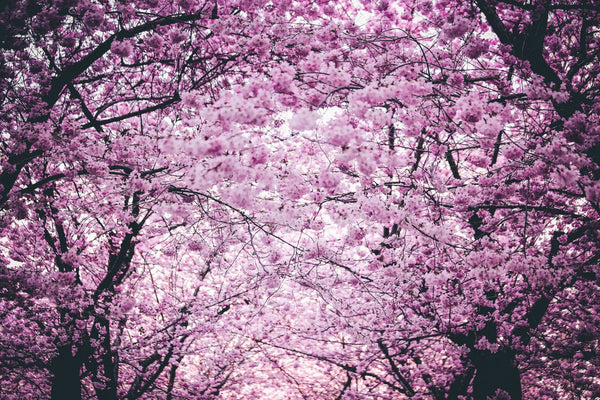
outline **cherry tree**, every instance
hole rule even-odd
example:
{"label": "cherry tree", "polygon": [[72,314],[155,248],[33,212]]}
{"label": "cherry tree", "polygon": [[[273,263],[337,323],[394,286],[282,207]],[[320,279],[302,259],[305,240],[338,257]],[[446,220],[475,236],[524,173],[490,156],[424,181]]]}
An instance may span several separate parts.
{"label": "cherry tree", "polygon": [[[297,346],[288,350],[331,363],[342,372],[340,398],[360,398],[428,396],[434,398],[593,398],[598,396],[597,367],[598,216],[597,45],[598,6],[592,3],[481,1],[470,3],[442,1],[398,5],[380,4],[372,10],[371,35],[363,36],[362,49],[370,58],[341,112],[313,135],[329,163],[318,202],[324,225],[334,220],[342,231],[315,230],[315,259],[338,268],[311,281],[315,291],[328,293],[323,300],[330,317],[311,339],[339,343],[337,354],[325,356]],[[323,338],[322,331],[337,331]]]}
{"label": "cherry tree", "polygon": [[[257,271],[250,242],[257,231],[275,235],[272,228],[252,216],[253,194],[260,195],[283,172],[269,166],[269,140],[261,139],[277,122],[266,119],[280,110],[272,98],[274,91],[290,104],[296,97],[284,80],[293,80],[295,71],[291,66],[311,49],[294,47],[299,37],[320,37],[337,49],[336,36],[323,26],[335,9],[330,5],[325,14],[314,5],[249,2],[148,2],[140,3],[15,1],[2,4],[2,238],[2,388],[7,398],[39,397],[68,398],[216,397],[226,382],[235,387],[233,372],[246,360],[244,353],[257,346],[255,342],[226,333],[250,317],[263,300],[258,290],[268,273]],[[274,199],[266,209],[280,206]],[[313,26],[311,20],[325,21]]]}
{"label": "cherry tree", "polygon": [[404,1],[400,2],[256,1],[165,1],[119,2],[14,0],[0,5],[0,83],[2,247],[0,269],[0,382],[5,398],[338,398],[593,398],[598,396],[598,218],[600,196],[597,117],[599,5],[592,1]]}

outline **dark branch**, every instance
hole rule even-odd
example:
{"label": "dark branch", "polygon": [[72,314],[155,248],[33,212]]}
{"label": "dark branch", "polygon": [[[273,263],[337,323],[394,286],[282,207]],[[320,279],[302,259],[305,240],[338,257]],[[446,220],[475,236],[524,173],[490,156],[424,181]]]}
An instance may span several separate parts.
{"label": "dark branch", "polygon": [[454,178],[457,179],[461,179],[461,177],[459,173],[457,165],[450,150],[449,150],[445,152],[445,157],[449,165],[452,172]]}
{"label": "dark branch", "polygon": [[173,104],[180,101],[181,99],[178,92],[174,92],[176,93],[168,100],[153,106],[147,107],[134,112],[103,120],[88,123],[83,125],[81,129],[86,129],[92,127],[101,127],[101,126],[127,119],[145,114],[161,109],[164,109]]}
{"label": "dark branch", "polygon": [[63,88],[84,72],[96,61],[105,55],[110,49],[112,44],[115,40],[119,41],[125,39],[134,37],[141,33],[153,30],[160,26],[165,26],[194,21],[204,18],[203,11],[197,13],[186,15],[185,14],[159,17],[153,20],[130,29],[121,31],[114,34],[81,59],[63,69],[61,73],[52,80],[52,84],[47,94],[43,100],[47,103],[49,108],[53,107],[60,96]]}
{"label": "dark branch", "polygon": [[389,363],[394,376],[404,387],[406,391],[409,396],[414,396],[415,392],[412,388],[409,382],[403,377],[396,364],[389,353],[387,346],[384,344],[381,338],[377,340],[377,342],[380,349]]}

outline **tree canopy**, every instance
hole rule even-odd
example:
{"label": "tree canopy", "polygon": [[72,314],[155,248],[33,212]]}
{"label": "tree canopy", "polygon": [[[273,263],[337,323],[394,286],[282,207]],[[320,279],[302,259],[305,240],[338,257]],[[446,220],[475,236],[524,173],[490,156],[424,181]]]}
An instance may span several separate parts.
{"label": "tree canopy", "polygon": [[398,1],[254,0],[3,0],[0,5],[0,393],[3,399],[418,399],[592,399],[600,397],[600,79],[600,2],[593,0],[406,0]]}

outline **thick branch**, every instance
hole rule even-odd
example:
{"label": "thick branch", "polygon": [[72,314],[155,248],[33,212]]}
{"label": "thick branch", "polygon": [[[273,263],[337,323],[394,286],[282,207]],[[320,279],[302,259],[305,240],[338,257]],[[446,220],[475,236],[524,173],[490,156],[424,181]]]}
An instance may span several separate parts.
{"label": "thick branch", "polygon": [[459,173],[457,165],[450,150],[448,150],[445,154],[446,159],[449,165],[454,178],[460,180],[461,178],[460,174]]}
{"label": "thick branch", "polygon": [[512,35],[509,32],[504,24],[499,17],[494,7],[488,4],[488,0],[476,0],[476,4],[485,16],[492,29],[502,43],[506,45],[512,45],[513,39]]}
{"label": "thick branch", "polygon": [[170,16],[159,17],[153,20],[130,29],[120,31],[112,35],[84,57],[78,61],[66,67],[52,81],[50,89],[43,100],[48,104],[48,108],[51,108],[59,98],[63,88],[84,72],[96,61],[105,55],[110,49],[112,44],[115,40],[119,41],[125,39],[134,37],[141,33],[153,30],[160,26],[165,26],[194,21],[204,18],[202,10],[196,13],[187,15],[183,14]]}
{"label": "thick branch", "polygon": [[100,128],[101,126],[138,116],[155,111],[160,109],[164,109],[173,104],[180,101],[181,99],[177,90],[172,97],[164,102],[129,113],[115,117],[103,120],[93,120],[82,126],[82,129],[86,129],[92,127]]}
{"label": "thick branch", "polygon": [[396,364],[389,353],[387,346],[384,344],[382,339],[377,339],[377,343],[380,349],[389,363],[394,376],[404,387],[406,391],[409,396],[414,396],[415,392],[412,388],[409,382],[403,377]]}

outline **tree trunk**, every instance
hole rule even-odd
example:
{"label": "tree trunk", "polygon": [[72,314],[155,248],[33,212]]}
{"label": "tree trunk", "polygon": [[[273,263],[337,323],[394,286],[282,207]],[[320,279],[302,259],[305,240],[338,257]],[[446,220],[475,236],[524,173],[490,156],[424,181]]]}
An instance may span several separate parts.
{"label": "tree trunk", "polygon": [[[477,351],[477,354],[473,354],[472,360],[476,368],[476,372],[473,382],[473,397],[477,400],[486,400],[490,397],[495,398],[494,396],[499,389],[509,394],[511,400],[522,400],[522,392],[520,378],[520,373],[515,361],[514,354],[506,351],[500,351],[497,353],[492,353],[488,351]],[[497,399],[508,400],[505,396]]]}
{"label": "tree trunk", "polygon": [[53,375],[51,393],[51,400],[81,400],[81,389],[80,374],[81,362],[77,358],[72,355],[71,346],[61,346],[58,350],[58,354],[53,360],[51,366],[51,371]]}
{"label": "tree trunk", "polygon": [[94,383],[96,395],[98,400],[117,400],[118,364],[118,353],[112,351],[110,322],[105,316],[97,316],[90,336],[92,340],[100,345],[91,351],[91,357],[87,365],[88,369],[91,373],[91,378]]}

